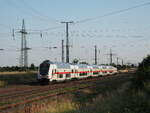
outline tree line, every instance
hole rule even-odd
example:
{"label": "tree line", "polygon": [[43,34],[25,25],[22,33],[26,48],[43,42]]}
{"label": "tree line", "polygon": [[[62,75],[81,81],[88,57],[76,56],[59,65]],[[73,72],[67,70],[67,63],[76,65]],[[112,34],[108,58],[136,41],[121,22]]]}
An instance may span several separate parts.
{"label": "tree line", "polygon": [[25,67],[13,66],[8,66],[0,67],[0,72],[8,72],[21,71],[37,71],[38,67],[33,64],[32,63],[29,67]]}

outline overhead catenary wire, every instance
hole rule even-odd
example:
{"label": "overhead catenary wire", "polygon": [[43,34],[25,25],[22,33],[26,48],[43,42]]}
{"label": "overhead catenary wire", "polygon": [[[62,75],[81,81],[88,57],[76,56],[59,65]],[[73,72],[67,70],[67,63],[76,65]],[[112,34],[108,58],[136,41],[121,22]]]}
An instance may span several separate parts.
{"label": "overhead catenary wire", "polygon": [[[6,4],[13,7],[16,11],[22,14],[23,13],[29,16],[30,17],[35,17],[33,18],[37,17],[39,17],[35,19],[37,19],[44,22],[49,23],[51,21],[53,20],[51,19],[47,20],[47,19],[43,17],[45,16],[39,16],[41,15],[37,12],[36,11],[35,9],[34,12],[32,8],[32,10],[28,10],[31,9],[30,6],[24,4],[24,6],[29,7],[27,8],[22,7],[16,3],[19,3],[17,2],[16,2],[13,0],[14,1],[10,0],[5,0]],[[20,0],[19,1],[20,3]],[[54,20],[53,21],[54,23]]]}
{"label": "overhead catenary wire", "polygon": [[[13,8],[17,11],[21,13],[22,15],[22,13],[30,15],[29,14],[29,12],[28,12],[21,7],[19,6],[15,3],[13,2],[15,1],[9,0],[10,1],[6,0],[5,1],[7,5],[12,7]],[[33,16],[33,15],[32,14],[32,16]]]}
{"label": "overhead catenary wire", "polygon": [[[48,31],[57,29],[64,28],[64,26],[63,25],[59,25],[59,26],[50,27],[48,28],[38,29],[34,30],[36,29],[27,29],[27,31],[40,31],[38,32],[44,31]],[[13,29],[16,30],[20,30],[18,29]]]}
{"label": "overhead catenary wire", "polygon": [[[52,19],[51,19],[48,17],[40,13],[36,10],[33,8],[23,0],[21,0],[24,5],[28,7],[29,8],[26,8],[31,10],[30,12],[19,6],[13,1],[6,1],[8,0],[4,1],[8,4],[6,5],[10,5],[14,7],[12,8],[15,8],[18,12],[22,13],[22,12],[29,15],[30,16],[35,17],[39,16],[37,17],[41,17],[36,19],[39,19],[43,21],[48,20],[47,22],[53,21],[54,23],[54,21],[60,23],[60,21]],[[52,30],[56,29],[63,28],[63,26],[57,26],[55,27],[51,27],[43,29],[36,30],[30,29],[26,29],[29,31],[39,31],[40,32]],[[11,28],[6,25],[0,24],[0,27],[4,27],[12,29],[13,28]],[[13,29],[16,30],[20,30],[18,29]],[[20,0],[19,1],[20,3]],[[31,12],[32,11],[32,14]]]}
{"label": "overhead catenary wire", "polygon": [[59,26],[53,27],[42,29],[39,31],[46,31],[53,30],[61,28],[65,28],[64,27],[63,25]]}
{"label": "overhead catenary wire", "polygon": [[0,28],[3,27],[3,28],[7,28],[11,29],[11,27],[7,25],[3,24],[0,24]]}
{"label": "overhead catenary wire", "polygon": [[[76,24],[81,23],[82,23],[94,20],[106,17],[107,16],[109,16],[124,12],[130,10],[140,7],[147,6],[145,5],[150,5],[150,2],[147,2],[145,3],[131,7],[124,9],[116,11],[115,11],[108,13],[104,14],[104,15],[92,18],[88,18],[83,20],[80,20],[75,22]],[[31,30],[34,31],[41,31],[39,32],[43,31],[47,31],[56,29],[63,28],[63,26],[55,26],[57,27],[52,27],[44,29],[36,30]],[[42,15],[37,11],[31,7],[29,6],[31,5],[28,5],[24,0],[20,0],[29,7],[30,7],[30,8],[32,11],[32,12],[36,13],[42,17]],[[15,8],[18,9],[18,6],[15,5]]]}
{"label": "overhead catenary wire", "polygon": [[47,16],[42,13],[41,13],[34,8],[30,5],[24,0],[17,0],[20,2],[25,6],[28,8],[26,9],[30,9],[29,10],[33,12],[31,13],[33,13],[44,19],[48,21],[51,21],[59,23],[59,20],[53,19]]}
{"label": "overhead catenary wire", "polygon": [[87,22],[100,19],[101,18],[103,18],[109,16],[118,14],[123,12],[127,12],[127,11],[135,9],[141,7],[145,6],[150,5],[150,2],[145,2],[147,3],[140,4],[127,8],[115,11],[107,13],[103,15],[91,18],[89,18],[81,20],[75,22],[76,24],[81,23]]}
{"label": "overhead catenary wire", "polygon": [[[75,22],[77,23],[89,21],[95,19],[101,18],[107,16],[112,15],[126,11],[140,7],[147,5],[149,5],[150,3],[150,2],[149,2],[142,4],[138,5],[128,8],[116,11],[108,13],[98,17],[94,18],[84,19],[85,21],[82,20],[80,21]],[[55,26],[57,27],[52,27],[44,29],[36,30],[31,30],[33,31],[37,31],[41,32],[46,31],[53,30],[61,28],[63,28],[63,26]],[[24,0],[21,1],[26,2]],[[35,10],[34,12],[36,12]],[[31,7],[31,9],[32,9],[32,8]]]}

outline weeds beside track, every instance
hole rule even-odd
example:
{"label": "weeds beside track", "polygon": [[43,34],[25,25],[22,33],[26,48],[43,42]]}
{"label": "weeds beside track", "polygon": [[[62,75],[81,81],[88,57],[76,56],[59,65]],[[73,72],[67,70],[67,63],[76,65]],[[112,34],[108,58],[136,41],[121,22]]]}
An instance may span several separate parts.
{"label": "weeds beside track", "polygon": [[94,87],[99,84],[102,84],[104,83],[102,82],[99,83],[99,80],[111,79],[118,76],[119,75],[114,75],[116,76],[99,77],[98,78],[84,79],[77,81],[70,81],[66,83],[52,84],[44,86],[32,86],[28,88],[23,89],[19,91],[20,90],[15,91],[11,90],[11,93],[7,92],[7,94],[3,93],[4,94],[0,96],[1,101],[2,99],[0,110],[2,111],[18,106],[30,103],[41,100],[51,97],[58,96],[73,92],[83,89],[90,88],[90,87]]}

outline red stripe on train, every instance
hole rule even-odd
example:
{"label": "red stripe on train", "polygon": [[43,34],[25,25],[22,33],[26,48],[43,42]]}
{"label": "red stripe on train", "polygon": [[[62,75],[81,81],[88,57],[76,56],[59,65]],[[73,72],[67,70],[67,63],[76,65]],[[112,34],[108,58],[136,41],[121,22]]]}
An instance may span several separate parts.
{"label": "red stripe on train", "polygon": [[85,73],[98,72],[114,72],[112,70],[108,70],[102,71],[103,70],[99,71],[86,71],[74,72],[56,72],[52,74],[66,74],[79,73]]}

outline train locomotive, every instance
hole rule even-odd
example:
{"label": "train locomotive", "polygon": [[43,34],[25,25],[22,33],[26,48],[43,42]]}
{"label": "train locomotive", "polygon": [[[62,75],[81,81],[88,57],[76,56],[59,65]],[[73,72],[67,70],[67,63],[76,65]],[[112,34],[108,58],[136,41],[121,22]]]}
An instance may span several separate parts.
{"label": "train locomotive", "polygon": [[116,68],[112,66],[96,65],[79,64],[62,63],[55,63],[48,60],[44,60],[46,61],[43,61],[40,65],[38,69],[38,78],[37,76],[38,81],[45,81],[49,82],[54,81],[63,81],[71,79],[78,79],[90,77],[103,76],[105,76],[115,74],[117,73],[117,68]]}

